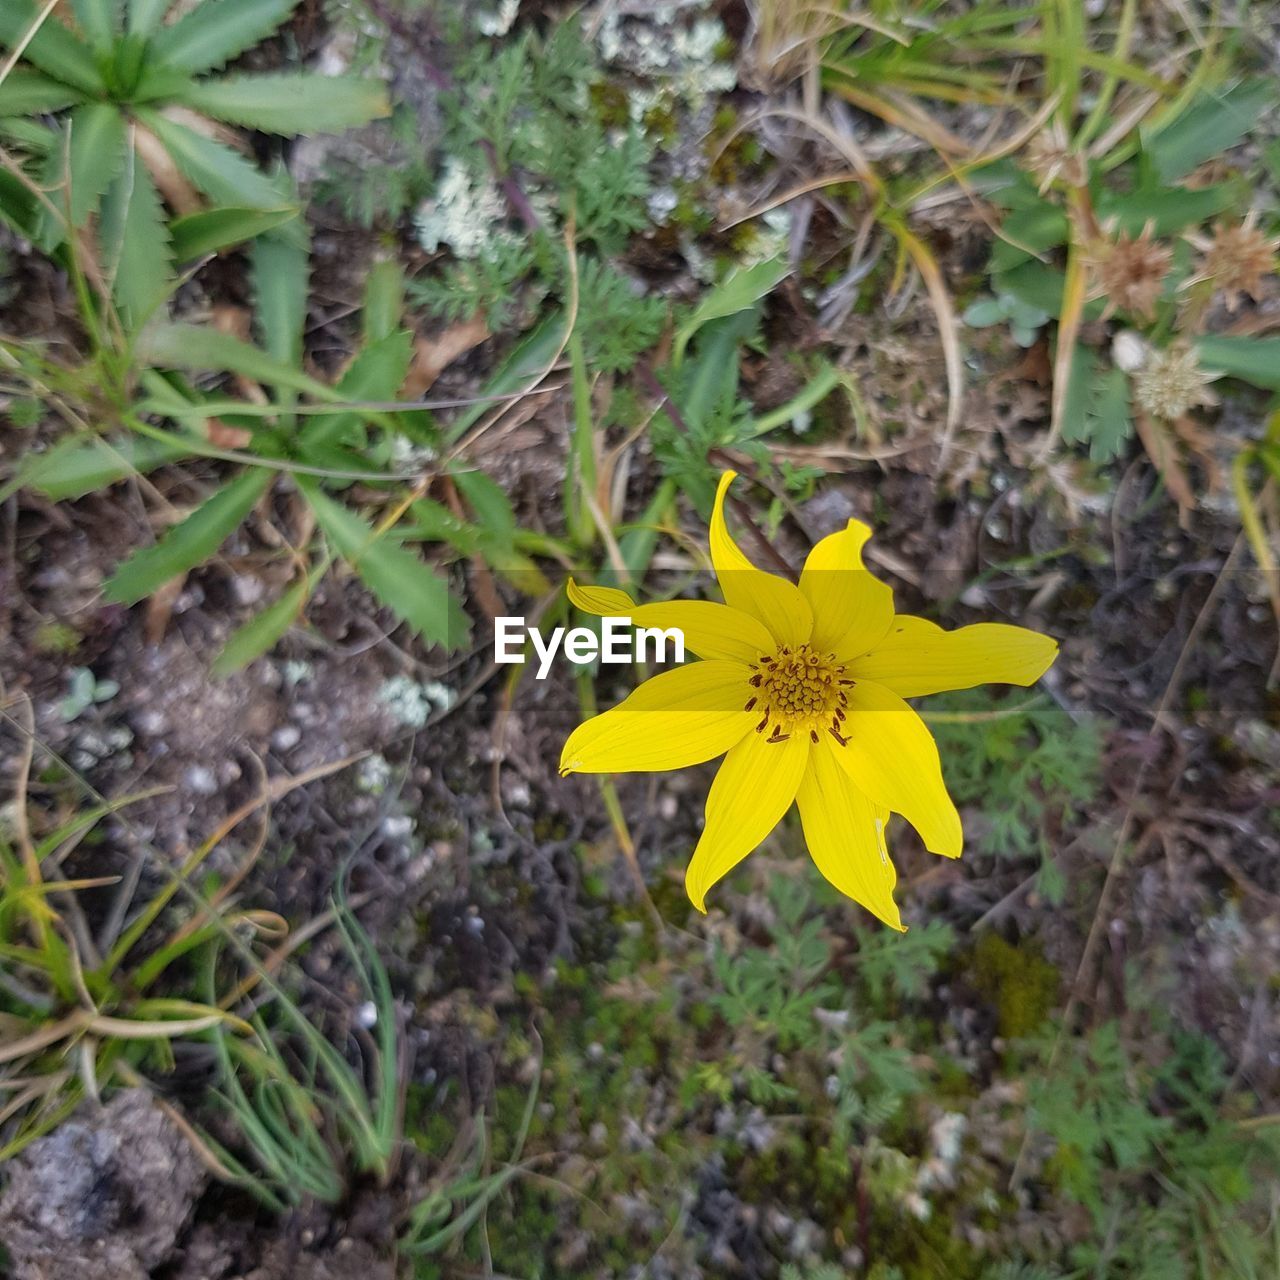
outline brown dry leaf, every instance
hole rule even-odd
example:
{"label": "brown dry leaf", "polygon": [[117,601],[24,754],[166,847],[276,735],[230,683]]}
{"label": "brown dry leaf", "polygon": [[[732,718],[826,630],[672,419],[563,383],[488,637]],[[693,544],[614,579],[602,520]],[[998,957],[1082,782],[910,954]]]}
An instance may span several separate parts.
{"label": "brown dry leaf", "polygon": [[217,418],[207,420],[206,429],[206,436],[209,442],[218,448],[229,449],[247,448],[251,443],[253,438],[252,433],[246,429],[227,425]]}
{"label": "brown dry leaf", "polygon": [[144,628],[145,643],[149,646],[154,647],[160,644],[164,637],[176,602],[185,584],[187,575],[183,573],[164,583],[148,598],[145,611]]}
{"label": "brown dry leaf", "polygon": [[179,171],[168,151],[154,134],[144,127],[135,123],[133,127],[133,145],[165,202],[178,215],[188,215],[203,209],[203,203],[196,190]]}
{"label": "brown dry leaf", "polygon": [[433,337],[419,337],[415,342],[414,358],[403,387],[404,396],[409,399],[418,399],[434,384],[443,370],[464,354],[486,340],[491,335],[483,317],[478,314],[469,319],[453,325]]}
{"label": "brown dry leaf", "polygon": [[1145,450],[1179,507],[1179,523],[1185,528],[1197,503],[1185,470],[1178,456],[1174,438],[1144,412],[1137,410],[1134,415],[1135,428]]}

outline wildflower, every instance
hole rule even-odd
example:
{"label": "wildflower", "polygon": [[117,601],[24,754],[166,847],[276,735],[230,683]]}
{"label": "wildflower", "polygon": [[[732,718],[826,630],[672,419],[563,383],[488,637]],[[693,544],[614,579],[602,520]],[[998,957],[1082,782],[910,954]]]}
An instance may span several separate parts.
{"label": "wildflower", "polygon": [[1244,293],[1256,301],[1260,300],[1263,277],[1277,273],[1276,253],[1280,240],[1268,237],[1256,227],[1257,210],[1251,210],[1241,223],[1235,226],[1217,225],[1211,240],[1198,244],[1205,252],[1196,278],[1212,280],[1218,290],[1222,292],[1228,310],[1235,311]]}
{"label": "wildflower", "polygon": [[1053,124],[1037,133],[1028,146],[1026,156],[1027,167],[1038,182],[1038,191],[1042,196],[1059,179],[1070,187],[1083,187],[1088,181],[1087,161],[1082,153],[1074,149],[1061,121],[1055,120]]}
{"label": "wildflower", "polygon": [[727,532],[722,506],[734,473],[726,472],[720,482],[710,528],[711,560],[726,602],[678,601],[637,606],[619,589],[569,585],[569,596],[580,609],[602,616],[627,616],[637,625],[682,628],[687,648],[704,660],[658,674],[635,689],[620,705],[585,722],[570,735],[560,759],[561,774],[667,770],[691,766],[725,755],[706,800],[706,822],[686,873],[686,892],[701,912],[709,889],[766,838],[795,801],[810,853],[825,879],[895,929],[903,928],[893,897],[896,875],[884,839],[890,812],[906,817],[932,853],[958,858],[962,847],[961,821],[944,785],[937,748],[925,724],[903,699],[995,681],[1027,685],[1038,679],[1055,658],[1057,644],[1048,637],[1012,625],[980,624],[949,632],[922,618],[895,614],[891,588],[865,571],[861,552],[872,531],[859,520],[821,540],[810,552],[798,585],[753,567]]}
{"label": "wildflower", "polygon": [[1089,250],[1087,262],[1096,283],[1091,296],[1107,298],[1106,314],[1118,310],[1145,320],[1152,319],[1173,259],[1172,251],[1152,238],[1152,230],[1149,226],[1136,238],[1123,233],[1113,239],[1099,241]]}
{"label": "wildflower", "polygon": [[1153,416],[1169,421],[1180,418],[1194,407],[1215,404],[1217,399],[1207,388],[1217,375],[1203,369],[1194,348],[1184,344],[1174,344],[1165,349],[1151,353],[1145,365],[1134,377],[1135,397],[1140,407]]}

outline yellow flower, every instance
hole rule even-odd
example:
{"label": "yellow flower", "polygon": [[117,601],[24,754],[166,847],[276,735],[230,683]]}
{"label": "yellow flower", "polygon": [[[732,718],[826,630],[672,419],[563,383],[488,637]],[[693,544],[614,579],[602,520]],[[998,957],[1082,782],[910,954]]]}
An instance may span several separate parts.
{"label": "yellow flower", "polygon": [[892,590],[864,569],[861,552],[872,531],[856,519],[812,547],[798,585],[755,568],[728,534],[723,512],[725,494],[736,473],[721,478],[710,528],[711,560],[726,602],[676,601],[636,606],[622,590],[569,584],[569,596],[580,609],[600,616],[627,617],[637,626],[683,629],[686,647],[702,659],[656,675],[639,686],[621,704],[581,724],[565,742],[560,774],[674,770],[724,756],[707,798],[705,825],[685,875],[689,898],[703,912],[708,890],[762,842],[796,802],[810,855],[825,878],[892,928],[904,929],[893,896],[896,876],[884,839],[890,812],[899,813],[916,829],[929,851],[952,859],[962,852],[961,820],[945,788],[934,738],[904,699],[991,682],[1032,685],[1054,661],[1058,645],[1048,636],[1004,624],[977,624],[949,632],[924,619],[894,612]]}

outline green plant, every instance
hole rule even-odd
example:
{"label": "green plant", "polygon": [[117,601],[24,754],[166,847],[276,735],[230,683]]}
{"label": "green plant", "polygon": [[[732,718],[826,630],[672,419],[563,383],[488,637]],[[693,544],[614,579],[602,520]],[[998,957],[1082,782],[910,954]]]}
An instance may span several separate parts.
{"label": "green plant", "polygon": [[[137,354],[151,366],[140,374],[144,397],[124,412],[134,437],[72,436],[29,460],[17,479],[56,499],[76,497],[164,463],[204,456],[232,460],[240,466],[152,546],[135,551],[106,583],[107,598],[132,604],[206,561],[267,497],[282,475],[290,475],[324,539],[312,558],[299,549],[294,582],[279,599],[233,634],[215,666],[221,673],[242,665],[271,647],[301,615],[309,596],[334,559],[349,563],[379,600],[429,642],[455,647],[463,641],[469,624],[445,582],[404,544],[421,535],[397,525],[422,488],[407,494],[392,469],[398,446],[427,447],[436,437],[424,413],[390,411],[413,362],[413,336],[400,326],[403,281],[392,263],[382,264],[369,275],[359,348],[332,386],[301,369],[307,283],[306,254],[290,244],[262,242],[256,270],[258,345],[229,334],[185,323],[153,324]],[[387,511],[375,528],[344,499],[357,479],[365,483]],[[461,489],[486,506],[487,524],[498,522],[502,505],[482,477],[458,477]],[[254,397],[238,400],[200,389],[207,373],[232,377]],[[238,444],[234,451],[211,444],[212,424]],[[173,430],[151,425],[155,418],[172,420]],[[497,529],[484,547],[503,545]]]}
{"label": "green plant", "polygon": [[954,695],[929,719],[946,762],[946,779],[958,803],[980,802],[991,826],[979,838],[979,848],[1000,857],[1020,857],[1037,852],[1042,860],[1042,888],[1056,898],[1062,885],[1050,859],[1053,824],[1073,821],[1096,792],[1101,746],[1098,726],[1089,720],[1074,721],[1058,708],[1037,700],[1003,708],[978,691]]}
{"label": "green plant", "polygon": [[[371,1013],[374,1032],[364,1050],[368,1061],[356,1068],[274,981],[272,1015],[256,1014],[252,1021],[254,1037],[225,1035],[222,1027],[211,1028],[220,1074],[218,1096],[254,1167],[245,1166],[226,1146],[207,1135],[203,1137],[233,1181],[279,1212],[313,1198],[335,1204],[348,1191],[352,1176],[366,1174],[386,1182],[398,1154],[404,1083],[398,1075],[403,1056],[399,1036],[399,1017],[386,971],[370,939],[349,908],[340,877],[332,913]],[[205,985],[211,1000],[216,989],[216,948],[206,954]]]}
{"label": "green plant", "polygon": [[[53,807],[37,808],[26,793],[34,752],[29,702],[22,697],[0,705],[0,713],[23,738],[11,821],[0,833],[0,1163],[69,1115],[86,1094],[94,1094],[148,1064],[163,1067],[171,1061],[173,1040],[199,1035],[217,1025],[243,1029],[244,1023],[216,1005],[163,994],[199,947],[239,917],[229,904],[196,895],[192,910],[185,920],[161,919],[179,884],[176,878],[141,894],[137,877],[68,875],[64,869],[80,846],[92,844],[103,822],[153,793],[85,803],[56,759],[42,776],[42,791],[57,798]],[[200,867],[218,842],[217,837],[191,854],[180,872],[184,881]],[[93,927],[83,902],[94,894],[100,904]]]}
{"label": "green plant", "polygon": [[[451,257],[439,273],[425,274],[410,284],[411,296],[427,309],[450,320],[481,313],[493,329],[512,319],[518,308],[529,315],[547,300],[573,305],[586,359],[592,371],[623,372],[656,340],[666,312],[662,301],[648,297],[610,261],[647,222],[649,146],[633,124],[614,132],[602,120],[590,90],[600,77],[595,53],[576,21],[567,21],[542,38],[531,30],[503,43],[480,42],[462,54],[440,103],[445,116],[444,163],[433,192],[418,212],[418,236],[429,251],[448,247]],[[570,262],[566,237],[576,246],[577,260]]]}
{"label": "green plant", "polygon": [[173,267],[271,230],[293,245],[306,241],[295,198],[281,175],[264,172],[240,153],[228,124],[282,136],[343,128],[388,113],[382,86],[364,77],[324,77],[302,73],[214,74],[284,24],[299,0],[200,0],[166,24],[167,0],[77,0],[67,18],[29,0],[8,0],[0,16],[0,47],[10,54],[0,91],[0,142],[16,150],[23,163],[7,162],[0,176],[0,214],[49,253],[63,247],[74,267],[84,271],[104,300],[109,294],[135,328],[162,302],[173,286]]}
{"label": "green plant", "polygon": [[1068,1196],[1086,1206],[1094,1221],[1095,1235],[1073,1247],[1072,1262],[1087,1273],[1148,1280],[1171,1274],[1262,1276],[1274,1262],[1274,1243],[1267,1223],[1266,1188],[1274,1181],[1280,1150],[1265,1130],[1252,1134],[1229,1117],[1228,1083],[1221,1052],[1206,1038],[1170,1027],[1167,1013],[1153,1007],[1140,1014],[1151,1023],[1142,1035],[1127,1035],[1119,1022],[1106,1022],[1084,1036],[1067,1038],[1055,1060],[1052,1047],[1059,1042],[1054,1032],[1028,1044],[1033,1054],[1052,1069],[1031,1075],[1030,1126],[1054,1139],[1055,1148],[1048,1172]]}
{"label": "green plant", "polygon": [[68,694],[59,705],[59,715],[67,722],[75,720],[92,705],[105,702],[116,696],[120,688],[115,680],[98,680],[88,668],[76,667],[69,674],[69,687]]}

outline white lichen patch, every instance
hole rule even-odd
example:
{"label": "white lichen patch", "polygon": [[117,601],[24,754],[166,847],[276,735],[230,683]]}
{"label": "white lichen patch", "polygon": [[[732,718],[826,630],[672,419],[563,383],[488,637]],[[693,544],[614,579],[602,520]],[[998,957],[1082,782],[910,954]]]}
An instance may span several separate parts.
{"label": "white lichen patch", "polygon": [[415,217],[415,225],[419,241],[428,252],[435,252],[446,245],[457,258],[468,260],[475,259],[499,242],[512,240],[511,234],[505,226],[506,204],[495,182],[489,177],[476,177],[459,158],[447,157],[435,196],[421,203]]}
{"label": "white lichen patch", "polygon": [[446,711],[456,702],[456,692],[438,681],[419,682],[406,675],[397,675],[387,680],[379,691],[379,700],[384,703],[395,720],[406,727],[417,729],[424,727],[435,710]]}

